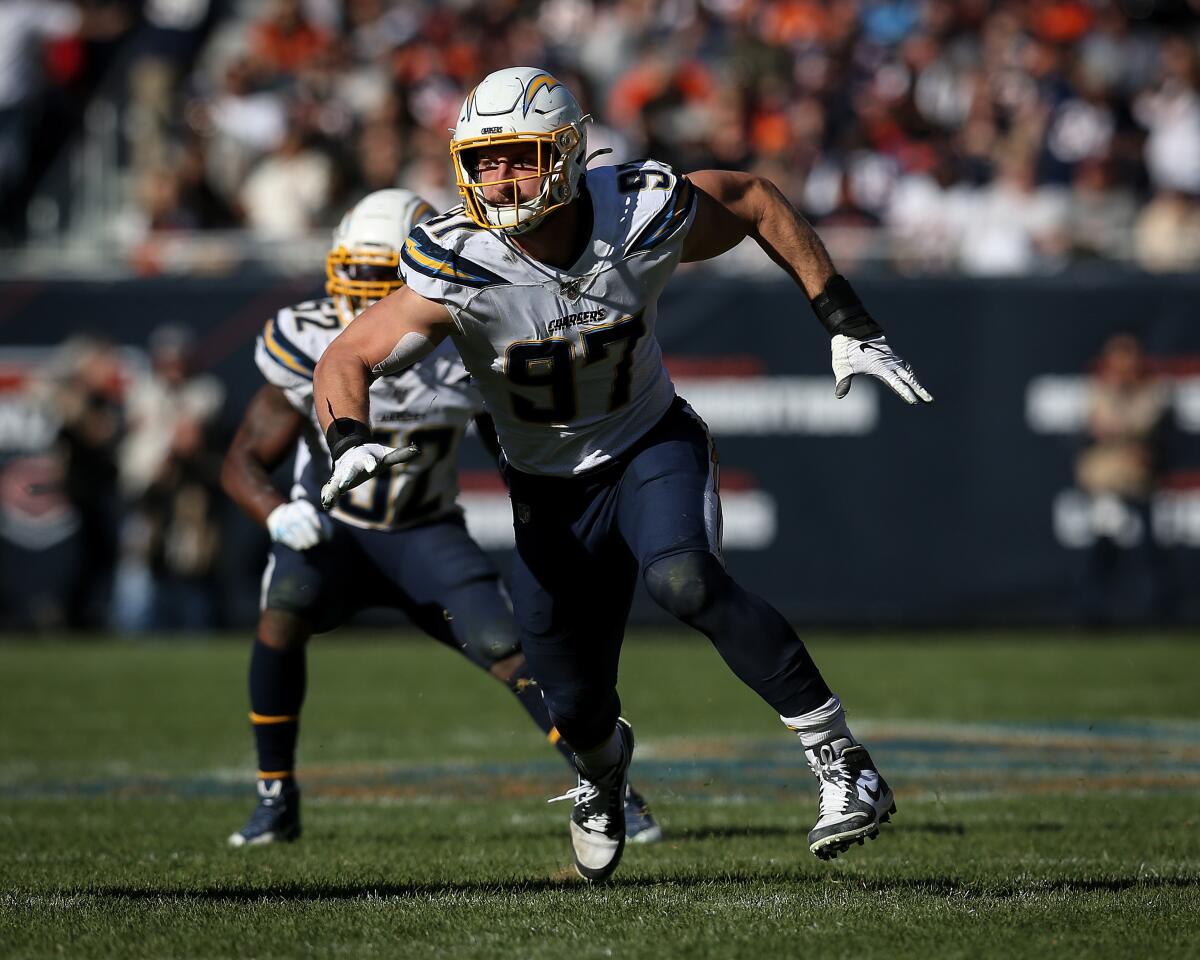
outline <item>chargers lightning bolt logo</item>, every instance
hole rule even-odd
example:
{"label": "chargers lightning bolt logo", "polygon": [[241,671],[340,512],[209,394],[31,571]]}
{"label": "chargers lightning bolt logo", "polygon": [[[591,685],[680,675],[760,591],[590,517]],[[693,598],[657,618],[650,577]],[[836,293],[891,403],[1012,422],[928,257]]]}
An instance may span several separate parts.
{"label": "chargers lightning bolt logo", "polygon": [[552,90],[561,84],[549,74],[542,73],[535,76],[528,84],[525,91],[523,105],[523,116],[527,115],[537,94],[543,90]]}

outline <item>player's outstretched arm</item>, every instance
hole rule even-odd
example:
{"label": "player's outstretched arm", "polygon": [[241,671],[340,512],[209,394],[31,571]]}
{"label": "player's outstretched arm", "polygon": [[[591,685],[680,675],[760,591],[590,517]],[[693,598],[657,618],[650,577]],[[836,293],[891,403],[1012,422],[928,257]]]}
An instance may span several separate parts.
{"label": "player's outstretched arm", "polygon": [[861,373],[877,377],[909,404],[934,399],[917,380],[910,366],[896,355],[847,280],[837,272],[827,251],[815,230],[770,181],[754,174],[706,169],[687,175],[697,193],[697,212],[681,253],[683,261],[707,260],[727,251],[749,236],[803,288],[819,320],[830,334],[836,397],[846,396],[854,376]]}
{"label": "player's outstretched arm", "polygon": [[298,551],[310,549],[331,535],[330,521],[318,513],[314,504],[302,497],[288,502],[272,483],[271,473],[294,450],[306,423],[306,418],[292,405],[279,387],[267,383],[260,389],[248,406],[222,466],[221,480],[224,490],[239,507],[268,531],[272,540]]}
{"label": "player's outstretched arm", "polygon": [[390,466],[410,460],[420,451],[414,446],[397,449],[373,442],[369,425],[369,387],[375,377],[399,373],[432,352],[450,331],[452,320],[446,308],[423,298],[406,286],[365,310],[327,347],[316,367],[314,379],[314,403],[333,460],[333,474],[322,490],[322,504],[327,510],[334,505],[341,494]]}

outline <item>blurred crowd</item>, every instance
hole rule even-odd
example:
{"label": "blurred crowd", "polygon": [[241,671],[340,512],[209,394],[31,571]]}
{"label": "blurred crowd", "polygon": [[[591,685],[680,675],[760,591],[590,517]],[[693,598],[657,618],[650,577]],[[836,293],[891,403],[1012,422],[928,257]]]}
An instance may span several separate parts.
{"label": "blurred crowd", "polygon": [[[184,327],[165,326],[153,333],[146,352],[121,347],[101,338],[80,335],[63,344],[35,376],[28,396],[53,427],[40,472],[30,483],[26,461],[16,461],[25,504],[5,498],[5,534],[12,542],[23,542],[15,523],[40,524],[57,509],[69,520],[61,529],[65,553],[55,556],[56,575],[42,578],[31,596],[7,597],[2,607],[19,622],[43,627],[108,628],[130,633],[164,629],[200,629],[214,627],[221,606],[216,594],[221,502],[217,480],[221,453],[215,432],[225,389],[213,376],[194,372],[193,334]],[[56,545],[48,539],[32,546],[45,551]]]}
{"label": "blurred crowd", "polygon": [[571,87],[595,117],[589,146],[610,151],[597,164],[650,155],[686,170],[710,166],[753,170],[769,176],[817,225],[840,237],[842,257],[884,257],[902,271],[986,275],[1050,271],[1076,261],[1119,259],[1156,271],[1196,269],[1200,259],[1200,0],[451,0],[143,0],[7,0],[0,8],[76,9],[75,30],[124,31],[130,203],[122,231],[146,252],[162,232],[242,226],[260,237],[284,239],[332,224],[341,210],[368,191],[399,183],[446,207],[455,201],[445,145],[461,99],[479,77],[503,65],[543,65]]}

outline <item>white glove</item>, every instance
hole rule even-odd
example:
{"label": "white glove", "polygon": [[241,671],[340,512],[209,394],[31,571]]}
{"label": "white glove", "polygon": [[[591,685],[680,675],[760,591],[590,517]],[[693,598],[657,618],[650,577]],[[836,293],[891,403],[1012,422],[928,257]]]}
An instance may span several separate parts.
{"label": "white glove", "polygon": [[321,505],[326,510],[331,509],[343,493],[375,476],[384,469],[393,465],[409,461],[419,455],[420,449],[414,445],[402,448],[393,448],[379,443],[366,443],[349,448],[336,460],[331,478],[323,487],[321,493]]}
{"label": "white glove", "polygon": [[266,524],[271,540],[297,551],[305,551],[330,538],[333,532],[332,520],[318,512],[314,504],[307,499],[299,498],[278,506],[266,517]]}
{"label": "white glove", "polygon": [[883,335],[866,340],[860,340],[839,334],[833,337],[831,343],[833,372],[835,377],[835,396],[840,399],[848,393],[852,378],[857,374],[867,374],[879,379],[909,404],[917,404],[919,400],[928,403],[933,401],[932,395],[918,382],[911,367],[894,353]]}

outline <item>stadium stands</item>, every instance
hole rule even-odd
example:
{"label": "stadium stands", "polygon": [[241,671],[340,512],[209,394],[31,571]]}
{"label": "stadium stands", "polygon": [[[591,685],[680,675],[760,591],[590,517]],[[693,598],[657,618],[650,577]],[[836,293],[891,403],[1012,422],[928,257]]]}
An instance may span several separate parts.
{"label": "stadium stands", "polygon": [[[687,169],[716,166],[750,169],[769,175],[825,231],[842,260],[908,272],[990,275],[1055,271],[1087,259],[1129,260],[1154,271],[1194,269],[1200,262],[1200,85],[1196,15],[1187,2],[868,0],[674,0],[569,0],[430,3],[377,0],[145,0],[139,11],[124,3],[87,2],[81,8],[139,15],[128,24],[110,16],[111,69],[95,87],[73,140],[23,216],[34,247],[63,240],[124,251],[113,265],[144,272],[224,269],[248,256],[274,261],[278,247],[329,227],[339,211],[369,190],[400,183],[447,205],[454,201],[444,136],[465,91],[481,74],[512,62],[544,64],[584,94],[597,123],[591,140],[614,151],[600,163],[648,154]],[[220,256],[196,234],[230,229]]]}

